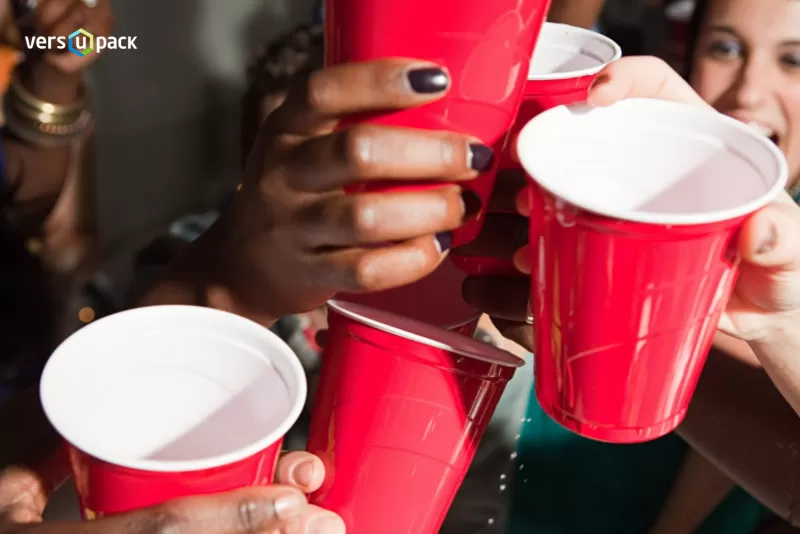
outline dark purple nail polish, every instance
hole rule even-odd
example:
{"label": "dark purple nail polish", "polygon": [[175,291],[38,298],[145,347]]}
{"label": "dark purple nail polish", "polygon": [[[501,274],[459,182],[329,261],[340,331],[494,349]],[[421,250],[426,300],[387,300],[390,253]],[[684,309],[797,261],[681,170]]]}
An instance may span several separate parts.
{"label": "dark purple nail polish", "polygon": [[439,68],[435,68],[431,67],[412,70],[408,72],[407,76],[410,86],[414,92],[421,94],[431,94],[443,92],[448,88],[450,82],[449,77],[445,71]]}
{"label": "dark purple nail polish", "polygon": [[474,191],[464,190],[461,195],[465,210],[464,217],[465,220],[475,216],[480,212],[482,205],[481,198]]}
{"label": "dark purple nail polish", "polygon": [[494,160],[494,152],[490,147],[480,144],[470,144],[470,160],[469,164],[471,168],[477,171],[482,172],[487,170],[491,167]]}
{"label": "dark purple nail polish", "polygon": [[439,249],[442,254],[451,248],[453,240],[453,236],[452,232],[441,232],[436,234],[435,238]]}

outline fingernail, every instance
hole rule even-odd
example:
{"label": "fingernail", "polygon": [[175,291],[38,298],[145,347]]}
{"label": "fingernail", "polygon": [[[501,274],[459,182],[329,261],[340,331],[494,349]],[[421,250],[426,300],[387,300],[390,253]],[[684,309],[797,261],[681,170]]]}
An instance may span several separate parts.
{"label": "fingernail", "polygon": [[442,69],[433,67],[410,70],[407,74],[409,84],[413,91],[420,94],[431,94],[445,91],[449,86],[450,80],[446,72]]}
{"label": "fingernail", "polygon": [[298,514],[307,504],[306,498],[301,493],[287,493],[276,498],[274,504],[275,514],[281,519],[288,519],[297,516]]}
{"label": "fingernail", "polygon": [[340,518],[329,513],[325,513],[311,517],[307,523],[306,530],[306,534],[344,534],[345,530],[345,526]]}
{"label": "fingernail", "polygon": [[469,167],[480,172],[488,170],[492,165],[494,158],[494,152],[490,147],[480,144],[470,144],[469,149]]}
{"label": "fingernail", "polygon": [[296,484],[302,486],[309,486],[313,480],[314,470],[314,461],[304,461],[296,466],[293,471],[293,478]]}
{"label": "fingernail", "polygon": [[480,212],[482,205],[481,197],[474,192],[469,190],[464,190],[461,195],[465,209],[464,218],[465,220],[475,216]]}
{"label": "fingernail", "polygon": [[442,254],[451,248],[453,240],[453,236],[452,232],[447,231],[436,234],[435,240],[439,253]]}
{"label": "fingernail", "polygon": [[589,90],[590,92],[601,85],[605,84],[610,80],[609,76],[605,74],[600,74],[602,75],[597,76],[593,82],[592,83]]}
{"label": "fingernail", "polygon": [[763,235],[759,241],[759,245],[756,251],[756,255],[763,255],[773,250],[777,243],[777,231],[774,224],[770,222],[763,233]]}

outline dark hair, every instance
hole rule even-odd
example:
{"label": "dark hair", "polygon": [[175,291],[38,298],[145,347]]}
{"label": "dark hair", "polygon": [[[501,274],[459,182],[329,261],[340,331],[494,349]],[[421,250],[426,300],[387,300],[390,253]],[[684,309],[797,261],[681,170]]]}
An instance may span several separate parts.
{"label": "dark hair", "polygon": [[691,76],[694,68],[695,58],[702,28],[706,21],[709,7],[709,0],[696,0],[694,11],[690,20],[686,36],[685,56],[685,70],[684,75],[687,81],[691,81]]}
{"label": "dark hair", "polygon": [[323,63],[323,54],[324,46],[322,25],[302,25],[262,46],[248,68],[247,75],[247,87],[242,104],[242,128],[241,135],[242,147],[245,161],[260,127],[259,116],[260,105],[264,98],[272,94],[280,94],[288,90],[296,78],[321,67]]}

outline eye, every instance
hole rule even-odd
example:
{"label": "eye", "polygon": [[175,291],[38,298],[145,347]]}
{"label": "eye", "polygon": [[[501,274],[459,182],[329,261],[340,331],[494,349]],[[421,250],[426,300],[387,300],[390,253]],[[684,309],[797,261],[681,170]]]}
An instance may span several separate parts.
{"label": "eye", "polygon": [[792,52],[783,54],[780,58],[781,64],[790,69],[800,69],[800,51],[795,51],[797,52]]}
{"label": "eye", "polygon": [[708,51],[709,55],[715,58],[724,60],[740,58],[742,54],[742,48],[736,41],[730,40],[717,39],[710,42],[708,46]]}

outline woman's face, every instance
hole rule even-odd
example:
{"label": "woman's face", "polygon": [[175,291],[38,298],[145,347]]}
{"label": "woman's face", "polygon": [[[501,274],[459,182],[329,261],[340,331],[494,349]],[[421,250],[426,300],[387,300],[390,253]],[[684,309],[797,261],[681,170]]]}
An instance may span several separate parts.
{"label": "woman's face", "polygon": [[772,139],[786,154],[790,168],[790,182],[800,179],[800,0],[709,0],[708,14],[699,36],[691,82],[696,91],[719,111],[751,125]]}

